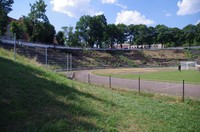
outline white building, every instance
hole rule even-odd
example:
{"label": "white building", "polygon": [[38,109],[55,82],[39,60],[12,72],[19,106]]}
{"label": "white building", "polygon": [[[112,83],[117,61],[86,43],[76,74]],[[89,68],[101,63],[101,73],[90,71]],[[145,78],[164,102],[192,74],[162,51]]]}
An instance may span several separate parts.
{"label": "white building", "polygon": [[[134,45],[126,44],[122,44],[122,48],[121,47],[120,43],[119,45],[118,43],[115,47],[116,49],[149,49],[149,45]],[[165,47],[161,44],[151,44],[150,50],[151,49],[161,49]]]}

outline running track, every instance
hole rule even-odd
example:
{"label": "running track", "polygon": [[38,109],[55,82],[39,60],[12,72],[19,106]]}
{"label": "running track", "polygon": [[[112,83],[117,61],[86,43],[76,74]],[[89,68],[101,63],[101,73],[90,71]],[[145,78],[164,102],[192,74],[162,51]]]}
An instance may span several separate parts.
{"label": "running track", "polygon": [[[141,79],[140,82],[140,90],[143,91],[153,93],[165,94],[178,96],[182,96],[183,94],[183,84],[181,81],[180,83],[168,82],[149,81],[146,81]],[[79,71],[75,73],[75,78],[77,81],[94,84],[102,86],[109,87],[110,85],[109,77],[99,76],[93,74],[92,75],[90,71]],[[128,89],[137,90],[139,91],[139,80],[124,79],[116,78],[112,78],[111,81],[111,87],[114,88]],[[198,99],[200,99],[200,85],[198,84],[186,84],[184,85],[185,93],[185,97],[190,97]],[[90,74],[89,78],[88,75],[88,74]]]}

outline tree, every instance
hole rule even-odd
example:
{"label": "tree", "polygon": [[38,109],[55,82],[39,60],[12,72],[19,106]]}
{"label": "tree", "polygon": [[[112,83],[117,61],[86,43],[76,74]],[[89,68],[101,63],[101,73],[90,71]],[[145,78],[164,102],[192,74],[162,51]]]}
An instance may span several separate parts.
{"label": "tree", "polygon": [[74,33],[73,31],[73,27],[71,26],[67,27],[67,26],[63,27],[62,27],[64,34],[64,40],[65,44],[69,46],[73,46],[72,42]]}
{"label": "tree", "polygon": [[39,0],[37,1],[33,4],[34,5],[30,4],[31,7],[30,12],[28,15],[33,22],[35,23],[40,22],[45,23],[49,23],[48,17],[47,17],[45,13],[46,13],[46,8],[47,6],[43,0]]}
{"label": "tree", "polygon": [[199,22],[196,26],[196,33],[197,31],[195,38],[195,42],[196,40],[197,45],[200,45],[200,24]]}
{"label": "tree", "polygon": [[45,13],[46,12],[46,8],[47,6],[43,0],[38,0],[37,2],[32,5],[30,4],[31,7],[30,12],[28,15],[28,17],[24,17],[24,23],[27,30],[26,30],[29,36],[29,41],[37,42],[52,43],[54,39],[55,31],[55,30],[54,26],[50,24],[48,18]]}
{"label": "tree", "polygon": [[105,29],[107,25],[107,21],[104,15],[97,15],[99,16],[95,16],[90,19],[89,30],[89,34],[90,38],[94,39],[92,40],[93,44],[91,42],[91,47],[95,46],[94,45],[94,43],[98,46],[96,47],[100,46],[98,47],[102,47],[102,41],[104,37],[104,35]]}
{"label": "tree", "polygon": [[148,27],[147,30],[146,37],[146,41],[145,39],[146,43],[150,46],[148,47],[151,48],[151,44],[155,43],[156,35],[156,31],[154,27]]}
{"label": "tree", "polygon": [[167,43],[169,39],[169,31],[168,33],[169,29],[168,31],[169,28],[167,26],[163,25],[158,25],[154,28],[156,29],[157,39],[156,38],[157,43],[161,43],[162,45],[167,44]]}
{"label": "tree", "polygon": [[196,26],[195,26],[191,24],[187,25],[187,26],[183,28],[183,29],[184,34],[187,44],[188,42],[190,47],[194,42],[197,30],[196,31]]}
{"label": "tree", "polygon": [[170,35],[170,39],[169,44],[170,42],[171,46],[175,46],[175,47],[179,46],[184,43],[184,36],[183,31],[178,28],[169,28]]}
{"label": "tree", "polygon": [[10,24],[10,30],[12,34],[16,34],[16,39],[18,40],[19,39],[23,39],[25,35],[25,27],[22,21],[12,21]]}
{"label": "tree", "polygon": [[64,40],[65,42],[64,37],[64,32],[63,31],[59,31],[56,35],[56,39],[57,41],[60,45],[64,45]]}
{"label": "tree", "polygon": [[91,47],[94,47],[95,43],[98,46],[102,47],[102,43],[104,36],[105,29],[107,25],[107,21],[104,15],[100,15],[96,16],[92,16],[94,17],[88,16],[82,16],[79,20],[76,25],[76,30],[80,36],[81,41],[87,45]]}
{"label": "tree", "polygon": [[86,15],[82,16],[76,24],[76,31],[79,36],[79,38],[82,44],[83,42],[86,48],[87,45],[89,45],[89,25],[91,17],[91,16],[88,15],[84,16]]}
{"label": "tree", "polygon": [[127,34],[128,38],[127,38],[129,41],[131,45],[133,45],[133,41],[135,34],[135,25],[132,24],[128,26],[128,33]]}
{"label": "tree", "polygon": [[40,38],[42,35],[44,39],[39,41],[42,41],[40,42],[49,43],[53,43],[56,31],[55,30],[54,26],[52,24],[48,23],[41,24],[43,25],[43,31],[40,32],[42,32]]}
{"label": "tree", "polygon": [[8,16],[7,16],[10,11],[12,11],[12,4],[15,2],[12,0],[0,0],[0,35],[2,35],[6,32],[6,28],[8,24]]}
{"label": "tree", "polygon": [[120,44],[121,50],[122,48],[122,44],[127,40],[128,32],[128,27],[124,24],[118,24],[117,27],[118,30],[117,35],[117,43]]}
{"label": "tree", "polygon": [[146,25],[140,24],[141,25],[137,25],[136,24],[135,29],[134,33],[135,32],[134,38],[135,44],[139,45],[144,44],[145,44],[146,40],[148,36],[147,37],[148,30],[147,32],[148,29]]}
{"label": "tree", "polygon": [[107,44],[108,42],[111,48],[112,50],[114,45],[116,42],[117,44],[118,34],[118,29],[116,25],[114,24],[108,24],[106,30],[106,36]]}

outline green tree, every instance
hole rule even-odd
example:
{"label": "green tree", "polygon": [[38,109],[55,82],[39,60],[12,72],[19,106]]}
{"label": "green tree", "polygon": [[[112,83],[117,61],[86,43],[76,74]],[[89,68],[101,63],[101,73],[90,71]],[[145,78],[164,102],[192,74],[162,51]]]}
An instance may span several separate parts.
{"label": "green tree", "polygon": [[127,35],[128,37],[127,38],[132,46],[134,42],[135,30],[135,25],[132,24],[127,27],[128,29]]}
{"label": "green tree", "polygon": [[197,31],[195,38],[195,42],[196,40],[197,45],[200,45],[200,24],[199,22],[196,26],[196,33]]}
{"label": "green tree", "polygon": [[[42,23],[43,27],[43,31],[41,31],[41,35],[43,35],[44,39],[39,41],[42,41],[40,42],[49,43],[53,43],[56,32],[54,26],[52,24],[48,23]],[[41,37],[40,35],[39,39]]]}
{"label": "green tree", "polygon": [[0,0],[0,35],[2,35],[6,32],[6,28],[8,24],[8,16],[7,16],[10,11],[12,11],[12,4],[15,2],[12,0]]}
{"label": "green tree", "polygon": [[117,35],[117,43],[120,44],[121,50],[122,48],[122,44],[127,40],[128,32],[128,27],[124,24],[118,24],[117,27],[118,30]]}
{"label": "green tree", "polygon": [[92,42],[94,43],[91,43],[91,47],[95,46],[93,45],[95,44],[100,47],[102,47],[102,43],[104,36],[105,29],[107,25],[107,21],[104,15],[97,15],[99,16],[95,16],[90,19],[89,30],[89,35],[91,39],[92,37]]}
{"label": "green tree", "polygon": [[145,40],[146,42],[149,46],[150,49],[151,45],[151,44],[155,43],[156,35],[156,29],[155,28],[150,26],[150,27],[147,28],[146,39]]}
{"label": "green tree", "polygon": [[85,45],[92,47],[94,47],[94,43],[95,44],[98,46],[102,47],[102,42],[104,37],[105,29],[107,25],[107,21],[104,15],[100,15],[96,16],[92,16],[94,17],[88,16],[82,16],[79,20],[76,25],[76,30],[80,36],[81,42],[85,43]]}
{"label": "green tree", "polygon": [[65,44],[69,46],[73,46],[73,45],[72,41],[74,36],[72,35],[74,35],[73,28],[72,26],[67,27],[67,26],[63,27],[62,27],[64,34],[64,40]]}
{"label": "green tree", "polygon": [[134,33],[135,31],[134,39],[134,43],[138,45],[145,44],[146,42],[147,37],[148,29],[146,25],[141,24],[139,25],[135,25],[135,29]]}
{"label": "green tree", "polygon": [[45,23],[49,23],[48,17],[47,17],[45,13],[46,13],[46,8],[47,6],[43,0],[39,0],[37,1],[33,4],[34,5],[30,4],[31,10],[30,8],[30,13],[28,15],[33,22],[36,23],[40,21],[41,22]]}
{"label": "green tree", "polygon": [[41,42],[48,43],[52,43],[54,38],[55,33],[55,29],[53,25],[49,23],[48,17],[47,17],[45,13],[46,13],[46,8],[47,6],[43,0],[38,0],[37,2],[33,4],[34,5],[30,4],[31,7],[30,12],[28,15],[28,17],[24,17],[24,23],[27,30],[27,32],[29,36],[29,40],[35,42]]}
{"label": "green tree", "polygon": [[188,46],[191,46],[194,42],[196,34],[197,33],[196,26],[195,26],[191,24],[188,25],[183,28],[183,30],[186,41],[188,44]]}
{"label": "green tree", "polygon": [[57,41],[60,45],[64,45],[64,40],[65,42],[64,37],[64,32],[63,31],[59,31],[56,35],[56,39]]}
{"label": "green tree", "polygon": [[118,29],[116,25],[114,24],[108,24],[106,30],[106,35],[105,33],[106,37],[106,41],[107,40],[106,42],[110,45],[111,50],[112,49],[114,48],[114,44],[118,43],[117,42],[118,36]]}
{"label": "green tree", "polygon": [[170,46],[178,47],[176,46],[181,46],[184,42],[184,35],[183,31],[178,28],[170,28],[169,30],[170,34],[170,38],[169,43],[172,45]]}
{"label": "green tree", "polygon": [[85,44],[85,47],[89,45],[89,25],[91,17],[92,16],[86,15],[88,16],[83,15],[85,16],[82,16],[76,24],[76,31],[79,36],[79,38],[81,42],[81,44],[82,42],[84,46]]}
{"label": "green tree", "polygon": [[10,30],[12,34],[16,34],[16,39],[19,40],[19,39],[23,39],[25,35],[25,27],[22,21],[12,21],[10,24]]}
{"label": "green tree", "polygon": [[163,25],[158,25],[154,28],[156,29],[157,39],[156,38],[157,43],[161,43],[163,45],[167,44],[168,41],[169,43],[169,37],[170,39],[169,34],[170,36],[169,29],[167,26]]}

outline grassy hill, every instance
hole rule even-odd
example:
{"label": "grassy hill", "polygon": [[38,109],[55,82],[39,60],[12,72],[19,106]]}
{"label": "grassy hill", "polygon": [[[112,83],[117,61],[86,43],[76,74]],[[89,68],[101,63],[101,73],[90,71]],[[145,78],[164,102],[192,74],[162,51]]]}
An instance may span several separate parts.
{"label": "grassy hill", "polygon": [[200,130],[200,102],[187,99],[183,104],[179,98],[168,97],[148,94],[142,94],[140,95],[132,91],[127,91],[105,88],[81,83],[66,79],[64,75],[61,75],[45,69],[44,70],[43,66],[32,60],[17,55],[17,61],[13,61],[13,53],[0,48],[0,131],[80,131],[196,131]]}

